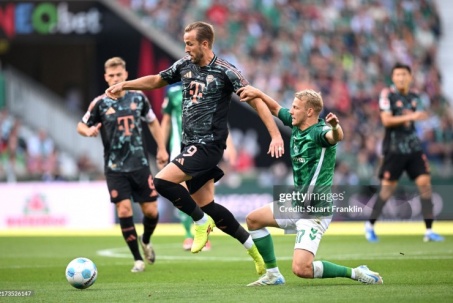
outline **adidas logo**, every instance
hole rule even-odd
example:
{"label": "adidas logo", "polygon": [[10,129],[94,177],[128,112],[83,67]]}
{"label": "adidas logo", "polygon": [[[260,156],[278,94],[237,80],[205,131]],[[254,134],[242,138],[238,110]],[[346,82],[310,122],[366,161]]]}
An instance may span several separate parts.
{"label": "adidas logo", "polygon": [[181,77],[185,78],[192,78],[192,72],[190,71],[188,72]]}

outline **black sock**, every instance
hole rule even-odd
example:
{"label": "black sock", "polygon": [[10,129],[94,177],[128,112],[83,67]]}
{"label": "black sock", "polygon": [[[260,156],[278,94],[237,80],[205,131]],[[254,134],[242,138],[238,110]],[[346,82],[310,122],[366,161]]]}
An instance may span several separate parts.
{"label": "black sock", "polygon": [[213,201],[200,209],[213,218],[217,227],[224,232],[229,235],[236,239],[243,244],[244,244],[250,235],[238,222],[230,211],[222,205],[218,204]]}
{"label": "black sock", "polygon": [[169,200],[177,208],[191,217],[194,221],[198,221],[203,217],[204,213],[192,198],[186,188],[181,185],[158,178],[154,178],[154,184],[156,189],[161,195]]}
{"label": "black sock", "polygon": [[375,223],[382,212],[382,210],[386,202],[378,195],[378,197],[373,207],[372,213],[370,217],[369,222],[374,225],[374,223]]}
{"label": "black sock", "polygon": [[422,212],[426,228],[426,229],[430,229],[432,228],[433,220],[433,206],[432,199],[430,198],[427,199],[421,198],[421,202]]}
{"label": "black sock", "polygon": [[143,260],[141,255],[139,251],[139,248],[137,240],[137,234],[133,220],[133,219],[132,215],[131,217],[119,218],[120,225],[123,236],[132,254],[133,254],[134,260]]}
{"label": "black sock", "polygon": [[144,226],[143,241],[143,243],[148,244],[150,241],[150,239],[157,225],[159,217],[159,214],[156,214],[158,215],[154,218],[152,218],[145,216],[144,215],[142,222]]}

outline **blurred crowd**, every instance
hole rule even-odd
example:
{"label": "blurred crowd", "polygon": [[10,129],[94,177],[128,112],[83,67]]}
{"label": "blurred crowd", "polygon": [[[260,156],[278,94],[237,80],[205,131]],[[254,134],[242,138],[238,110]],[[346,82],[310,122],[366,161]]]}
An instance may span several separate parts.
{"label": "blurred crowd", "polygon": [[47,133],[44,129],[33,130],[27,126],[22,124],[20,119],[10,114],[7,109],[0,110],[0,181],[12,182],[25,181],[64,181],[71,180],[92,179],[102,174],[98,168],[84,155],[77,159],[75,159],[68,154],[60,151],[54,141]]}
{"label": "blurred crowd", "polygon": [[181,45],[185,25],[196,20],[205,20],[213,24],[216,30],[215,53],[236,65],[253,85],[262,89],[284,106],[290,106],[295,92],[307,88],[312,88],[321,92],[325,103],[325,114],[332,111],[338,114],[346,135],[345,141],[339,146],[336,183],[354,184],[375,178],[380,156],[380,146],[384,132],[379,118],[378,97],[382,88],[389,85],[391,68],[396,61],[411,65],[414,77],[413,87],[420,92],[424,105],[432,114],[430,119],[417,125],[419,134],[425,143],[425,151],[432,164],[433,175],[452,176],[453,138],[453,116],[450,104],[441,91],[441,77],[437,60],[438,44],[443,30],[434,0],[305,0],[246,0],[240,1],[218,0],[188,0],[170,1],[148,0],[117,0],[122,4],[129,7],[141,18],[143,23],[165,32]]}
{"label": "blurred crowd", "polygon": [[[338,114],[346,135],[345,140],[339,145],[336,178],[336,184],[356,184],[364,180],[375,180],[380,158],[380,149],[384,131],[379,119],[378,96],[382,88],[389,85],[391,68],[396,61],[412,65],[414,80],[413,87],[420,92],[425,107],[431,114],[431,119],[417,124],[419,135],[423,139],[425,151],[431,162],[433,175],[443,177],[453,177],[452,167],[453,149],[453,116],[450,103],[441,92],[441,76],[437,60],[438,46],[442,32],[441,22],[434,0],[244,0],[240,1],[218,0],[116,0],[121,4],[133,10],[145,25],[154,27],[165,32],[184,48],[182,38],[185,25],[195,20],[205,20],[215,25],[216,32],[215,53],[236,65],[252,85],[262,89],[284,106],[289,107],[296,91],[311,88],[321,92],[325,103],[325,114],[332,111]],[[31,177],[35,179],[55,180],[97,175],[96,167],[86,158],[72,160],[59,150],[44,130],[30,131],[4,109],[0,114],[0,180],[11,180]],[[243,174],[254,168],[253,155],[247,154],[247,149],[240,149],[238,156],[237,167],[232,169]],[[271,178],[285,178],[288,174],[278,161],[266,174],[259,174],[267,183],[272,184]]]}

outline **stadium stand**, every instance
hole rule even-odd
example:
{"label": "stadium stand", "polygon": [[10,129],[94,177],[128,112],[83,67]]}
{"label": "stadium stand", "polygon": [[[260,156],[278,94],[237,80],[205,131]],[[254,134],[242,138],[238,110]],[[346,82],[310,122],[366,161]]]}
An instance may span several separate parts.
{"label": "stadium stand", "polygon": [[[376,99],[381,88],[389,84],[388,73],[394,62],[403,61],[412,65],[415,77],[415,88],[423,92],[423,101],[433,114],[430,120],[418,124],[418,129],[425,142],[425,151],[432,164],[433,176],[452,177],[453,139],[453,115],[449,101],[441,89],[442,74],[438,62],[439,43],[444,31],[436,2],[429,0],[412,1],[364,0],[333,0],[311,1],[279,0],[246,0],[242,1],[208,0],[161,1],[155,0],[116,0],[124,7],[133,10],[142,23],[166,33],[182,46],[182,34],[184,26],[191,21],[203,19],[216,25],[216,53],[237,65],[253,85],[263,89],[286,106],[290,105],[294,92],[310,86],[322,92],[328,110],[338,112],[347,136],[345,142],[340,145],[336,181],[354,184],[375,179],[383,132],[379,117]],[[1,141],[0,148],[0,180],[46,179],[58,179],[59,170],[70,179],[96,179],[100,170],[86,156],[76,160],[57,150],[58,161],[52,160],[45,170],[54,172],[46,175],[36,162],[31,161],[27,149],[29,138],[36,136],[37,132],[5,110],[0,114]],[[240,165],[253,166],[253,159],[246,152]],[[273,167],[269,171],[277,175],[280,170]]]}
{"label": "stadium stand", "polygon": [[130,0],[118,0],[123,6],[131,8],[144,23],[167,33],[181,44],[184,25],[194,20],[207,20],[216,26],[216,53],[234,63],[255,86],[262,88],[286,107],[291,103],[295,91],[310,87],[322,92],[327,112],[331,110],[339,113],[346,135],[346,141],[340,145],[336,180],[340,183],[354,184],[375,178],[383,132],[379,117],[377,98],[381,89],[389,83],[390,68],[395,62],[400,61],[411,64],[415,78],[414,88],[420,91],[425,105],[433,114],[430,120],[418,124],[418,130],[425,143],[425,151],[431,160],[433,176],[451,176],[453,151],[453,116],[450,104],[441,89],[441,75],[437,60],[439,42],[442,35],[442,28],[438,9],[434,1],[338,0],[308,1],[279,0],[257,1],[198,0],[184,1]]}

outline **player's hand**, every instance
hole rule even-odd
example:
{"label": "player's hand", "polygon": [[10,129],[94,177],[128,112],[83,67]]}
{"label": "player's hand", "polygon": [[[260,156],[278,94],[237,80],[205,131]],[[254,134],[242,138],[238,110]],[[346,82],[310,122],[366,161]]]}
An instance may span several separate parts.
{"label": "player's hand", "polygon": [[240,97],[240,101],[243,102],[247,102],[260,97],[261,91],[253,86],[247,85],[247,86],[240,88],[237,92],[238,96]]}
{"label": "player's hand", "polygon": [[427,112],[423,111],[415,111],[417,112],[413,112],[412,116],[412,120],[416,121],[420,120],[424,120],[428,119],[429,116]]}
{"label": "player's hand", "polygon": [[328,123],[334,128],[339,124],[339,120],[337,116],[334,114],[330,112],[326,117],[325,119],[326,123]]}
{"label": "player's hand", "polygon": [[272,158],[273,157],[277,158],[281,157],[284,153],[284,144],[283,140],[281,136],[274,138],[272,138],[267,154],[270,154]]}
{"label": "player's hand", "polygon": [[166,149],[158,149],[156,155],[156,163],[159,170],[163,169],[168,162],[169,157],[168,153]]}
{"label": "player's hand", "polygon": [[105,94],[110,98],[114,100],[118,99],[121,95],[121,93],[123,90],[124,81],[111,86],[105,90]]}
{"label": "player's hand", "polygon": [[97,137],[99,133],[99,131],[102,125],[101,123],[96,124],[98,125],[92,126],[90,127],[86,133],[86,136],[89,137]]}

